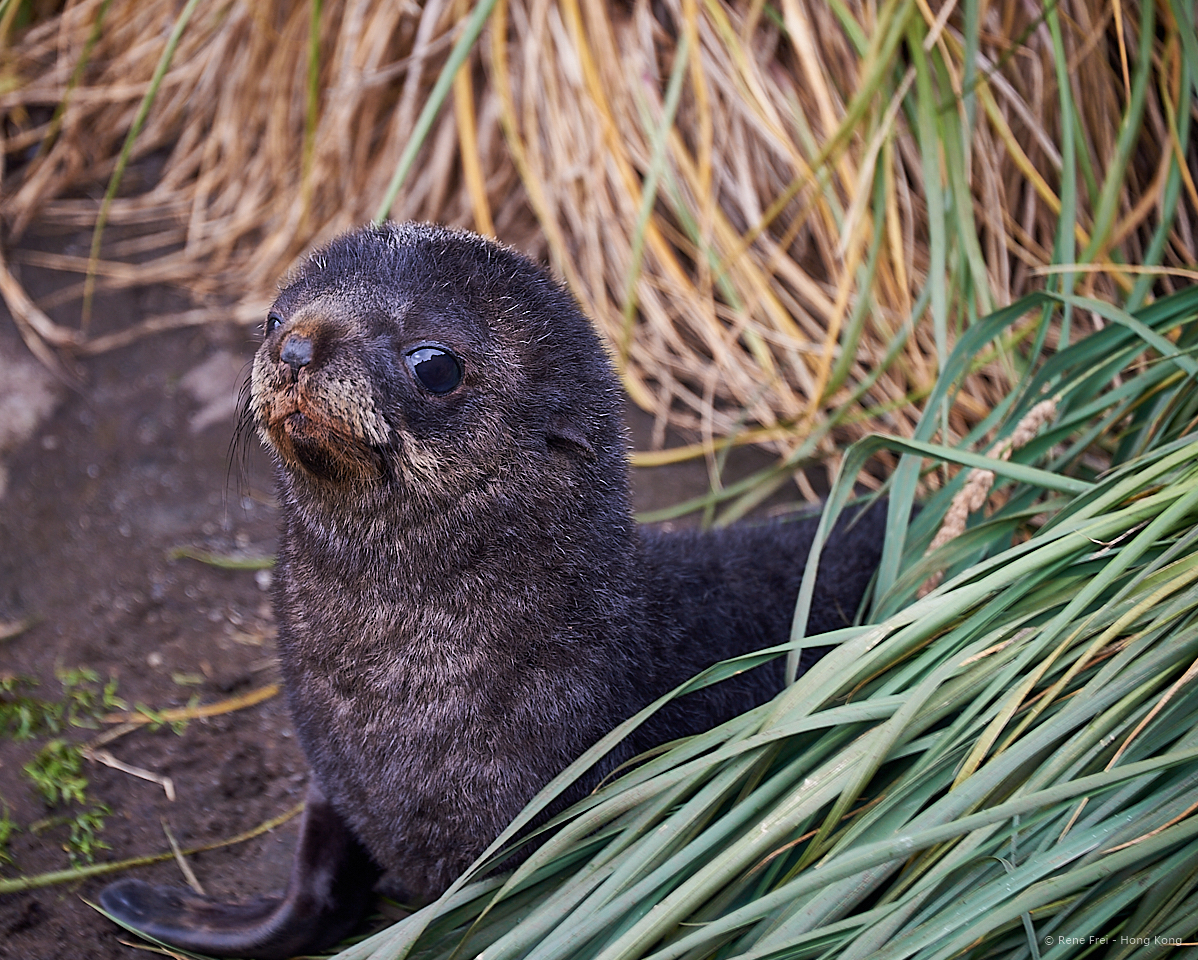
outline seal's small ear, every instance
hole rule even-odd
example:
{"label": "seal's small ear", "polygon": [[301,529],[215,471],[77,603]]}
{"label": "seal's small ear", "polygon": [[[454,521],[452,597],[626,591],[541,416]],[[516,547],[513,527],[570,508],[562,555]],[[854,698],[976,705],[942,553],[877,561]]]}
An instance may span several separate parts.
{"label": "seal's small ear", "polygon": [[577,425],[559,417],[555,417],[548,423],[546,438],[549,447],[556,448],[574,456],[580,456],[588,461],[596,459],[594,447]]}

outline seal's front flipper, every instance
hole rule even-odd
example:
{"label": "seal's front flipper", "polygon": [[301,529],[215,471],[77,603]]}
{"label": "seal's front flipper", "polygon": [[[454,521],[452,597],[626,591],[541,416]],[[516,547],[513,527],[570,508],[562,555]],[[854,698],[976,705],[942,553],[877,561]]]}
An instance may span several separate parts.
{"label": "seal's front flipper", "polygon": [[131,878],[105,887],[99,898],[102,908],[127,926],[172,946],[212,956],[279,960],[329,947],[351,932],[372,904],[372,888],[379,875],[377,867],[314,783],[309,788],[304,817],[287,889],[282,897],[261,897],[239,903],[226,903],[179,888],[152,885]]}

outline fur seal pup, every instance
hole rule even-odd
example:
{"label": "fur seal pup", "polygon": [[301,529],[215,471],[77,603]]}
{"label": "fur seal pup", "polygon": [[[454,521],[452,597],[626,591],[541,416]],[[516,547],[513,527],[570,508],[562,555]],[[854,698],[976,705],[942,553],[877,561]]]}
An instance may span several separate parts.
{"label": "fur seal pup", "polygon": [[[476,236],[426,225],[385,225],[351,231],[310,257],[274,302],[253,365],[248,410],[276,461],[281,527],[275,595],[280,660],[295,725],[313,774],[288,888],[282,896],[232,904],[131,879],[108,886],[99,898],[106,911],[161,941],[207,955],[282,958],[335,944],[362,918],[380,873],[409,894],[430,899],[443,891],[556,773],[633,712],[717,660],[785,641],[816,520],[667,535],[638,528],[632,517],[620,388],[601,342],[565,291],[522,255]],[[617,763],[656,744],[710,727],[774,696],[783,683],[780,660],[676,701],[640,729],[562,802],[574,800]],[[885,508],[874,508],[828,543],[817,581],[810,633],[850,624],[879,559]]]}

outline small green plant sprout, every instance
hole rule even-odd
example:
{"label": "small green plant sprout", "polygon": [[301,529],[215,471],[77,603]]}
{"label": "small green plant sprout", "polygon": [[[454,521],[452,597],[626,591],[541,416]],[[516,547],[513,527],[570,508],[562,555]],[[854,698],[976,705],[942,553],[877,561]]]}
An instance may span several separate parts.
{"label": "small green plant sprout", "polygon": [[4,799],[0,797],[0,806],[4,810],[0,817],[0,864],[14,865],[14,861],[9,850],[8,844],[12,834],[20,830],[19,825],[11,818],[9,806]]}
{"label": "small green plant sprout", "polygon": [[72,670],[60,670],[56,672],[63,689],[67,723],[73,726],[94,729],[98,727],[100,718],[106,713],[116,709],[124,709],[126,705],[116,692],[118,682],[116,676],[110,676],[103,688],[99,687],[99,675],[89,667],[78,667]]}
{"label": "small green plant sprout", "polygon": [[62,686],[63,696],[61,700],[52,700],[34,696],[31,691],[39,685],[35,678],[9,673],[0,674],[0,735],[7,735],[18,741],[31,739],[44,734],[56,735],[71,726],[95,729],[104,713],[125,707],[125,703],[117,694],[118,679],[112,675],[101,688],[97,672],[85,666],[70,670],[59,669],[56,674]]}
{"label": "small green plant sprout", "polygon": [[10,673],[0,674],[0,734],[9,736],[18,741],[31,739],[41,731],[52,726],[52,713],[47,702],[32,696],[27,692],[38,684],[35,679]]}
{"label": "small green plant sprout", "polygon": [[51,807],[73,802],[82,804],[87,802],[86,791],[88,780],[82,773],[82,756],[80,747],[57,737],[43,746],[29,763],[25,764],[24,769],[30,780],[46,802]]}
{"label": "small green plant sprout", "polygon": [[70,832],[68,843],[64,846],[74,866],[81,860],[94,863],[96,851],[111,849],[110,845],[99,839],[98,835],[103,828],[105,818],[113,813],[106,804],[99,803],[74,816],[69,822]]}
{"label": "small green plant sprout", "polygon": [[[93,862],[96,851],[109,848],[98,836],[104,825],[104,819],[111,814],[111,809],[103,804],[94,802],[87,792],[88,780],[82,773],[82,747],[57,737],[45,744],[24,768],[28,777],[49,807],[76,804],[87,809],[41,820],[29,828],[35,831],[63,825],[69,826],[69,839],[63,846],[74,865],[83,860]],[[4,838],[4,825],[0,820],[0,839]]]}
{"label": "small green plant sprout", "polygon": [[[104,714],[127,707],[117,693],[118,680],[114,675],[102,684],[96,671],[84,666],[71,669],[58,668],[55,674],[62,687],[62,698],[55,700],[35,696],[32,692],[38,685],[37,679],[9,673],[0,674],[0,735],[21,741],[47,736],[55,737],[42,745],[22,769],[49,809],[63,806],[84,808],[41,820],[27,828],[34,832],[65,825],[69,827],[69,839],[62,845],[75,865],[81,860],[93,861],[95,852],[108,846],[97,838],[111,809],[93,801],[87,792],[88,780],[83,773],[83,748],[58,735],[72,727],[96,729]],[[10,836],[21,827],[12,820],[7,804],[0,797],[0,863],[13,863],[7,847]]]}

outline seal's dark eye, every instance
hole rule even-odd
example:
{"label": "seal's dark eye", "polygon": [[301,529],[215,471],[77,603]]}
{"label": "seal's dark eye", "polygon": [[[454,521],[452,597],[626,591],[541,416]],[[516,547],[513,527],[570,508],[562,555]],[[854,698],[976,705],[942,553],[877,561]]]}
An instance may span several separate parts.
{"label": "seal's dark eye", "polygon": [[443,394],[450,392],[459,384],[462,378],[462,365],[454,354],[444,349],[431,346],[425,346],[413,350],[406,355],[407,364],[421,384],[432,393]]}
{"label": "seal's dark eye", "polygon": [[284,323],[283,318],[276,313],[272,312],[268,314],[264,324],[264,333],[267,337],[277,330]]}

